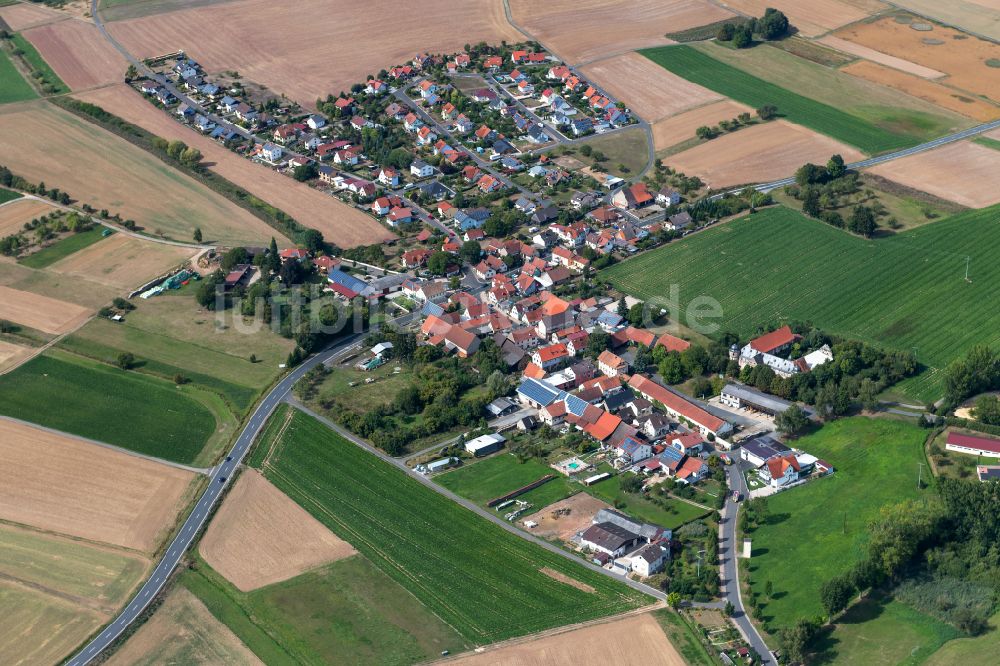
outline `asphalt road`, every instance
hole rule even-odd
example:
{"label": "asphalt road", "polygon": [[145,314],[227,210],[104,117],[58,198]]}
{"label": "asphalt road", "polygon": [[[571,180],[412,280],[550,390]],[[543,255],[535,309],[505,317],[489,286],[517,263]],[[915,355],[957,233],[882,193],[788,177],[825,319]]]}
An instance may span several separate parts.
{"label": "asphalt road", "polygon": [[235,471],[276,406],[286,399],[295,383],[310,369],[321,363],[327,362],[351,350],[363,334],[354,334],[331,349],[312,357],[285,376],[258,405],[224,461],[217,465],[206,488],[152,573],[130,602],[108,626],[67,662],[67,666],[82,666],[88,663],[115,641],[128,626],[137,619],[164,586],[185,552],[204,525]]}

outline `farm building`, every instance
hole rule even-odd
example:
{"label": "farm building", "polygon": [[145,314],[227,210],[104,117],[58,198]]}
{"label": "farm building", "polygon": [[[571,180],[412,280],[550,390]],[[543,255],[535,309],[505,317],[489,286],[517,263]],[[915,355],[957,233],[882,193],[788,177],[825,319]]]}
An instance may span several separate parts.
{"label": "farm building", "polygon": [[792,403],[744,385],[730,383],[723,388],[720,395],[720,402],[734,408],[748,408],[774,416],[787,410]]}
{"label": "farm building", "polygon": [[948,435],[946,442],[946,449],[952,451],[968,454],[989,457],[1000,457],[1000,440],[992,438],[973,436],[951,431]]}
{"label": "farm building", "polygon": [[580,543],[584,549],[606,554],[613,558],[624,554],[639,544],[643,539],[638,535],[625,528],[611,522],[600,522],[592,525],[583,532]]}
{"label": "farm building", "polygon": [[980,482],[995,481],[1000,481],[1000,466],[996,465],[981,465],[977,467],[977,474]]}
{"label": "farm building", "polygon": [[496,434],[488,434],[477,437],[465,443],[465,450],[477,457],[484,456],[499,450],[503,445],[506,440],[502,435]]}

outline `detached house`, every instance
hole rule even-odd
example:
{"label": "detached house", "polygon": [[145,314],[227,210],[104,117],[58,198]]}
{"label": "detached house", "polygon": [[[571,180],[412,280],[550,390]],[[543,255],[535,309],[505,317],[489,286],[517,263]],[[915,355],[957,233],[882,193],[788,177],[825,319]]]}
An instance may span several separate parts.
{"label": "detached house", "polygon": [[628,363],[623,359],[609,350],[605,350],[598,356],[597,361],[598,368],[605,376],[614,377],[628,373]]}

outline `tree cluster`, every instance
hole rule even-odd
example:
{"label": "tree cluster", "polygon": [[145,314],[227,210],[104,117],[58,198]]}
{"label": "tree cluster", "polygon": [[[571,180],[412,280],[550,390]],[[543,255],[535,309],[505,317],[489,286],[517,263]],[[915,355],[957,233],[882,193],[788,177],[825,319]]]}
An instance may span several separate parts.
{"label": "tree cluster", "polygon": [[717,32],[716,39],[722,42],[731,42],[735,48],[742,49],[753,45],[755,35],[766,41],[778,40],[786,36],[792,27],[783,12],[772,8],[767,8],[763,16],[759,18],[751,18],[739,23],[724,23]]}
{"label": "tree cluster", "polygon": [[946,408],[953,407],[967,398],[991,390],[1000,389],[1000,352],[989,347],[980,345],[969,350],[965,356],[952,362],[945,371],[945,394]]}

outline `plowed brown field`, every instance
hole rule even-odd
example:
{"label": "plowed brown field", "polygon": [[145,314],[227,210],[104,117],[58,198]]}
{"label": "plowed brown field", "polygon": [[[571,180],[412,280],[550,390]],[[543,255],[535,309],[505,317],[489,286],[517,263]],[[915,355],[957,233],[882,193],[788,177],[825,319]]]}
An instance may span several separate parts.
{"label": "plowed brown field", "polygon": [[652,126],[655,148],[659,150],[665,149],[694,138],[697,128],[701,126],[713,126],[724,120],[730,120],[737,117],[740,113],[747,112],[753,113],[753,109],[730,100],[726,99],[693,109],[674,116],[657,121]]}
{"label": "plowed brown field", "polygon": [[79,327],[92,314],[89,309],[82,306],[29,292],[0,286],[0,319],[4,319],[48,333],[61,334]]}
{"label": "plowed brown field", "polygon": [[72,91],[122,80],[127,64],[123,56],[102,37],[94,24],[79,20],[67,20],[39,27],[24,32],[24,36],[33,44],[45,60]]}
{"label": "plowed brown field", "polygon": [[931,151],[914,155],[873,167],[871,171],[876,174],[905,185],[966,206],[978,208],[1000,202],[1000,189],[997,185],[997,175],[1000,171],[1000,150],[964,141],[946,145]]}

